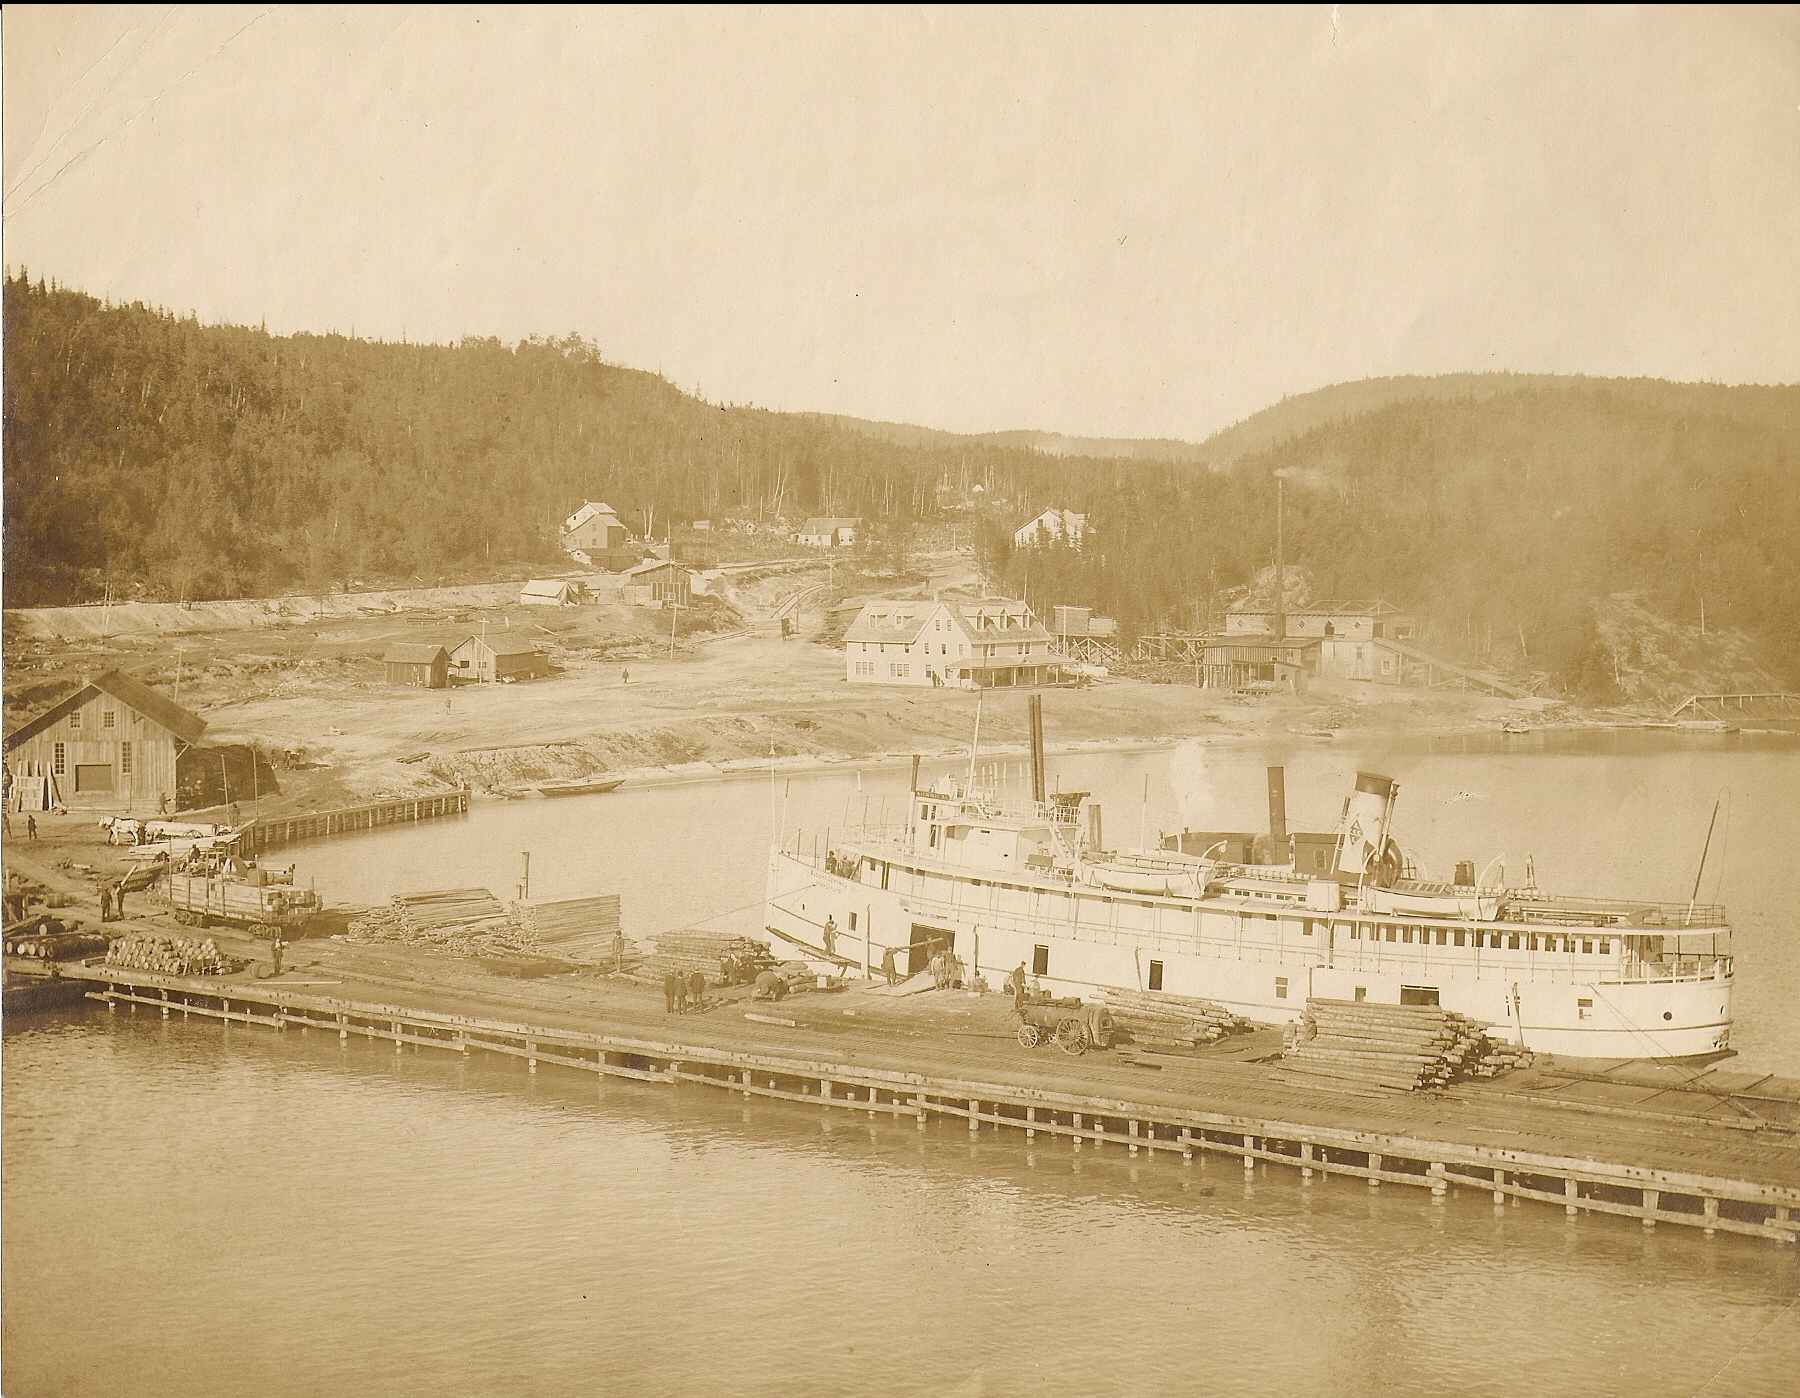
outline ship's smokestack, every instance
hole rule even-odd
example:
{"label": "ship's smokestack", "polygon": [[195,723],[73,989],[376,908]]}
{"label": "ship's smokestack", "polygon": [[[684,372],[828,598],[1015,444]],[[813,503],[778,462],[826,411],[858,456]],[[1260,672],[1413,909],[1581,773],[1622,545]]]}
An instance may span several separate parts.
{"label": "ship's smokestack", "polygon": [[1090,851],[1098,853],[1103,849],[1101,808],[1098,802],[1088,804],[1088,842]]}
{"label": "ship's smokestack", "polygon": [[1286,847],[1288,840],[1285,806],[1285,779],[1284,768],[1280,766],[1270,766],[1267,770],[1269,818],[1269,832],[1274,851],[1278,856]]}
{"label": "ship's smokestack", "polygon": [[911,791],[915,794],[919,791],[919,775],[921,763],[921,755],[914,753],[912,757]]}
{"label": "ship's smokestack", "polygon": [[1397,785],[1390,779],[1377,774],[1358,772],[1355,788],[1346,805],[1340,835],[1338,868],[1340,872],[1360,877],[1368,870],[1371,858],[1380,854],[1386,847],[1388,825]]}
{"label": "ship's smokestack", "polygon": [[1046,781],[1042,713],[1042,695],[1029,695],[1030,750],[1033,799],[1038,806],[1042,806],[1046,799]]}

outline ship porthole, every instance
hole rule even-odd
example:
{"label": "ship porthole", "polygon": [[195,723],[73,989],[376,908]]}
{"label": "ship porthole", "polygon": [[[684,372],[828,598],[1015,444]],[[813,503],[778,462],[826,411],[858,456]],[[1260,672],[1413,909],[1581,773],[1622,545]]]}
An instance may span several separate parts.
{"label": "ship porthole", "polygon": [[1672,1012],[1664,1010],[1662,1018],[1666,1021],[1672,1020]]}

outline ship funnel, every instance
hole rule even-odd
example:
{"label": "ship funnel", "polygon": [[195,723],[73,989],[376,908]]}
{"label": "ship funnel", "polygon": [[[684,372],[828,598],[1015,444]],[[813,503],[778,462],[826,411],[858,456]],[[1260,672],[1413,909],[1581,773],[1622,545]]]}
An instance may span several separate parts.
{"label": "ship funnel", "polygon": [[1338,871],[1360,877],[1369,869],[1371,860],[1386,848],[1387,831],[1397,786],[1391,779],[1377,774],[1358,772],[1353,793],[1346,804],[1339,842]]}
{"label": "ship funnel", "polygon": [[1041,807],[1046,801],[1046,783],[1042,707],[1042,695],[1030,695],[1028,704],[1030,739],[1030,752],[1033,798],[1035,805]]}
{"label": "ship funnel", "polygon": [[1285,805],[1285,776],[1283,766],[1270,766],[1267,771],[1270,840],[1275,851],[1278,855],[1287,845],[1288,840]]}
{"label": "ship funnel", "polygon": [[1098,854],[1103,850],[1102,835],[1102,820],[1100,803],[1092,802],[1087,806],[1088,820],[1088,846],[1091,853]]}

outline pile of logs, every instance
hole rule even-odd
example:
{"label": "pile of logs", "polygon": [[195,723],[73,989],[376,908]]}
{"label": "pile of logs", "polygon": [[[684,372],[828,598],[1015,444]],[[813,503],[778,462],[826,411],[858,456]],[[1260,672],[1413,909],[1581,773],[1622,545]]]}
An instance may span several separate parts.
{"label": "pile of logs", "polygon": [[638,963],[635,974],[640,978],[659,984],[670,970],[686,976],[699,970],[711,985],[723,983],[725,963],[730,962],[736,967],[738,982],[753,982],[758,972],[773,968],[775,963],[766,945],[748,937],[694,929],[684,929],[660,934],[651,940],[649,953]]}
{"label": "pile of logs", "polygon": [[349,941],[395,941],[449,952],[456,955],[537,954],[541,950],[532,935],[518,926],[488,889],[470,888],[395,895],[387,906],[373,908],[350,924]]}
{"label": "pile of logs", "polygon": [[1411,1090],[1439,1087],[1465,1076],[1489,1077],[1530,1061],[1530,1052],[1513,1045],[1490,1042],[1485,1036],[1485,1025],[1464,1015],[1435,1006],[1403,1006],[1313,998],[1295,1032],[1281,1064],[1287,1073],[1344,1084]]}
{"label": "pile of logs", "polygon": [[194,939],[167,935],[132,932],[113,940],[107,950],[106,965],[182,976],[226,974],[239,968],[237,963],[223,956],[212,938]]}
{"label": "pile of logs", "polygon": [[623,942],[621,935],[620,897],[617,893],[555,900],[523,901],[511,905],[510,912],[518,926],[549,956],[599,966],[609,970],[628,970],[640,960],[636,949]]}
{"label": "pile of logs", "polygon": [[1148,1048],[1191,1049],[1248,1028],[1248,1021],[1207,1000],[1161,992],[1099,988],[1094,998],[1107,1007],[1116,1030],[1126,1033],[1133,1043]]}

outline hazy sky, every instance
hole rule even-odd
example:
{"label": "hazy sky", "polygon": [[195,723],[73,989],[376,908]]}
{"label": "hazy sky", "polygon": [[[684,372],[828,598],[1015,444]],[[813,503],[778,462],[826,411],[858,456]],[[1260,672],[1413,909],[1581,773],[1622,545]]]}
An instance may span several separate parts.
{"label": "hazy sky", "polygon": [[714,400],[847,413],[971,431],[1019,427],[1197,439],[1288,394],[1365,376],[1489,368],[1767,382],[1800,380],[1800,9],[1412,10],[632,10],[8,7],[4,10],[5,262],[111,299],[142,300],[213,320],[428,340],[579,332],[616,362],[654,369]]}

